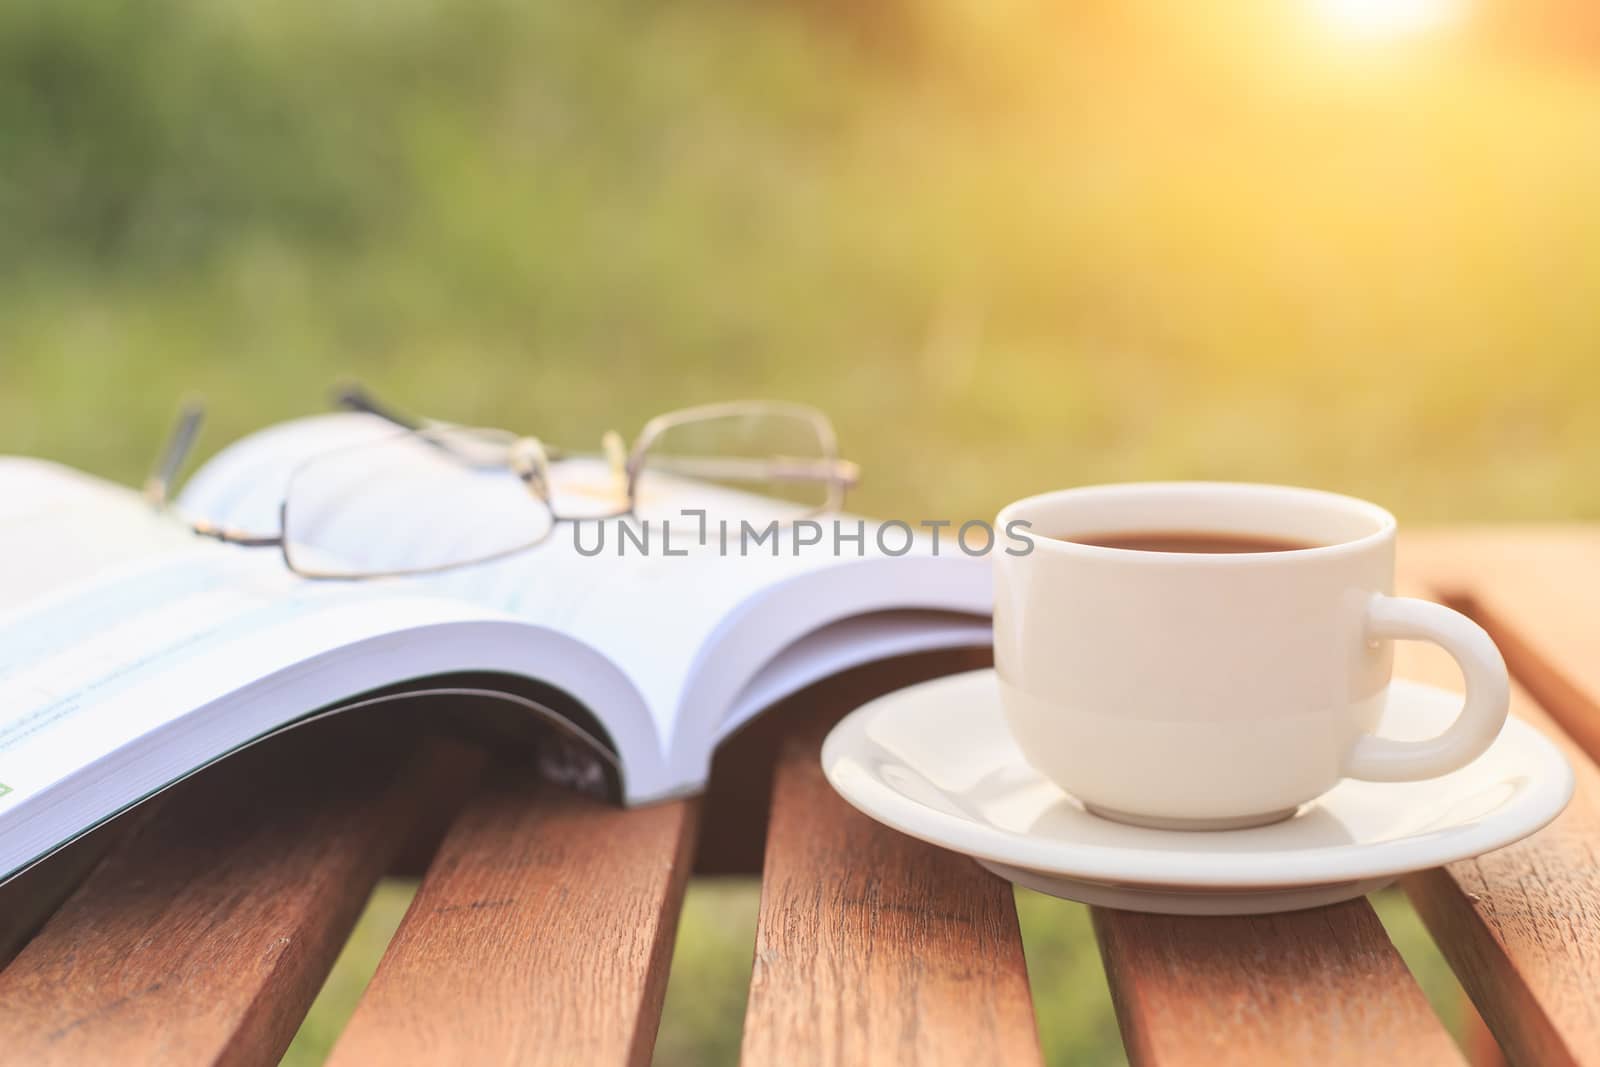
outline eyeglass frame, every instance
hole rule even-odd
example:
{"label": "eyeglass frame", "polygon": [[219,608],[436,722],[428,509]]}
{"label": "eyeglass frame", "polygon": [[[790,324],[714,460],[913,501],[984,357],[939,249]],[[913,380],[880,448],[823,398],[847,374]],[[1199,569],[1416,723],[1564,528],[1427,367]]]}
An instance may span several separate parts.
{"label": "eyeglass frame", "polygon": [[[392,440],[414,438],[459,455],[457,450],[429,435],[429,431],[455,431],[501,435],[508,437],[506,468],[516,475],[550,515],[550,528],[536,540],[473,559],[424,568],[363,572],[328,572],[305,568],[293,560],[288,533],[288,489],[279,505],[279,533],[256,533],[172,513],[196,535],[242,548],[278,548],[286,570],[309,580],[354,581],[435,574],[499,560],[543,545],[561,522],[604,521],[636,515],[638,483],[650,448],[670,429],[693,422],[738,415],[774,415],[804,419],[812,425],[825,455],[787,467],[775,460],[705,457],[709,462],[757,464],[767,480],[821,482],[829,494],[822,504],[784,520],[785,524],[841,510],[847,492],[860,483],[860,465],[838,457],[837,437],[831,421],[818,407],[781,401],[735,401],[701,405],[664,413],[647,420],[620,465],[625,503],[613,512],[565,516],[557,513],[550,487],[550,465],[576,457],[574,453],[549,448],[538,438],[492,428],[481,428],[410,418],[379,402],[358,384],[341,387],[334,395],[336,406],[376,416],[402,429]],[[146,500],[159,511],[171,511],[170,490],[177,473],[196,443],[205,408],[192,401],[181,408],[176,424],[143,487]],[[604,453],[615,463],[621,444],[620,435],[608,430],[602,437]],[[302,460],[290,474],[289,485],[300,470],[332,453],[324,453]]]}

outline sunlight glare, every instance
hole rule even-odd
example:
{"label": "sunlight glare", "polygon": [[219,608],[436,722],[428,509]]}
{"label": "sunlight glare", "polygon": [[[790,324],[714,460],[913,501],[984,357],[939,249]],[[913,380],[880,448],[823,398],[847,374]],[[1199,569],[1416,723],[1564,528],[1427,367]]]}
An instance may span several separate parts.
{"label": "sunlight glare", "polygon": [[1351,36],[1373,39],[1394,38],[1422,33],[1439,27],[1449,22],[1461,13],[1462,0],[1313,0],[1322,18],[1332,28]]}

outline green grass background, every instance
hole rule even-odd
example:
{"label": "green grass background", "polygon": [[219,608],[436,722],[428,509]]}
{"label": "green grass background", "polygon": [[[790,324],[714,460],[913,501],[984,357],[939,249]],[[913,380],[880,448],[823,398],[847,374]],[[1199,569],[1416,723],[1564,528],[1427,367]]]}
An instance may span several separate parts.
{"label": "green grass background", "polygon": [[[409,407],[460,421],[507,425],[580,447],[673,406],[756,394],[809,401],[828,409],[866,478],[855,507],[914,519],[989,516],[1006,500],[1048,487],[1111,479],[1219,477],[1308,483],[1377,498],[1408,522],[1600,516],[1600,298],[1600,86],[1591,61],[1479,26],[1407,41],[1354,40],[1314,24],[1307,3],[1057,5],[1040,0],[930,0],[861,6],[831,1],[531,4],[500,0],[156,0],[79,4],[18,0],[0,6],[0,451],[44,455],[129,482],[142,475],[181,396],[202,393],[212,411],[205,449],[279,418],[322,409],[331,382],[357,376]],[[659,1056],[672,1064],[723,1061],[736,1046],[755,904],[750,885],[699,885],[690,893]],[[1120,1055],[1082,909],[1024,893],[1020,902],[1045,1042],[1055,1062],[1112,1062]],[[384,888],[290,1057],[308,1063],[326,1046],[407,895]],[[1386,898],[1384,914],[1441,1004],[1450,986],[1398,898]]]}

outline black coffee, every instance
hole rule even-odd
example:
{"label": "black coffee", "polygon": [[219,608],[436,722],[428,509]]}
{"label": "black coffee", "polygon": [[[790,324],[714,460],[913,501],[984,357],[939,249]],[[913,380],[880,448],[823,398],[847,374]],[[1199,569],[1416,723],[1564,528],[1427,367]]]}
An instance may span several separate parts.
{"label": "black coffee", "polygon": [[1271,553],[1318,547],[1316,543],[1272,536],[1183,530],[1155,530],[1151,531],[1131,531],[1072,536],[1062,539],[1092,546],[1152,552],[1217,554]]}

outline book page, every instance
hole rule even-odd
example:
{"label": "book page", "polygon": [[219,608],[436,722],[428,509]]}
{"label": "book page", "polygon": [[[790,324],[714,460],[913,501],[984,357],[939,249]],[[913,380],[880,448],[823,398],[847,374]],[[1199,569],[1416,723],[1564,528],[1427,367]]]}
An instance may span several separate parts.
{"label": "book page", "polygon": [[888,611],[862,614],[814,630],[776,655],[741,689],[717,727],[719,739],[727,736],[766,708],[812,684],[860,664],[913,653],[979,647],[990,643],[991,627],[987,618],[950,612]]}
{"label": "book page", "polygon": [[[572,635],[618,664],[645,697],[662,739],[671,738],[681,698],[709,643],[726,621],[757,595],[811,573],[838,568],[841,560],[827,551],[796,551],[792,529],[740,553],[737,528],[725,555],[715,526],[701,545],[694,520],[673,524],[666,544],[659,526],[646,530],[633,519],[557,524],[545,542],[502,560],[417,578],[386,579],[366,584],[396,589],[413,588],[478,604]],[[311,494],[295,472],[302,463],[361,442],[380,442],[393,435],[393,427],[369,415],[335,414],[299,420],[252,435],[227,449],[199,471],[180,499],[181,506],[213,521],[253,529],[275,529],[286,492],[301,521],[339,523],[345,559],[374,566],[448,555],[439,545],[470,544],[486,527],[503,530],[526,529],[535,502],[512,492],[472,498],[471,506],[451,506],[457,495],[416,480],[406,465],[373,461],[369,477],[341,482],[338,493]],[[619,500],[612,472],[602,460],[576,458],[558,464],[556,510],[593,513],[595,499]],[[730,510],[762,525],[762,499],[737,493],[741,500]],[[704,506],[714,486],[684,492],[684,507]],[[864,525],[863,557],[877,555],[870,523]],[[654,513],[673,513],[672,501],[654,500]],[[925,555],[927,545],[919,541],[913,551]],[[649,543],[648,552],[637,545],[641,534]],[[623,541],[624,525],[636,539]]]}
{"label": "book page", "polygon": [[96,572],[122,562],[173,551],[190,539],[174,531],[170,523],[154,522],[148,508],[136,510],[114,507],[109,517],[101,508],[110,496],[132,497],[131,491],[107,493],[107,484],[54,463],[18,457],[0,457],[0,578],[0,613]]}
{"label": "book page", "polygon": [[[289,575],[273,550],[232,548],[197,538],[171,516],[156,514],[133,492],[47,463],[0,459],[0,657],[0,815],[73,772],[251,682],[367,637],[452,618],[449,604],[377,596],[359,589],[302,582]],[[313,709],[284,706],[286,719]]]}

